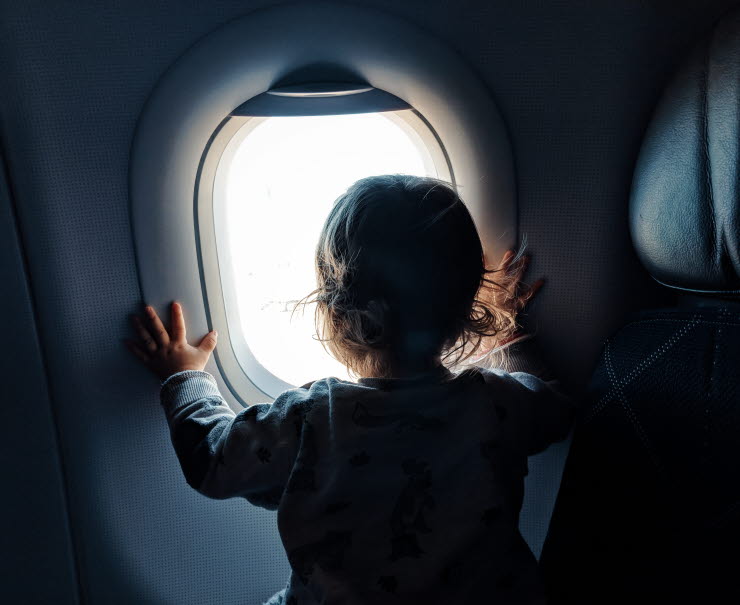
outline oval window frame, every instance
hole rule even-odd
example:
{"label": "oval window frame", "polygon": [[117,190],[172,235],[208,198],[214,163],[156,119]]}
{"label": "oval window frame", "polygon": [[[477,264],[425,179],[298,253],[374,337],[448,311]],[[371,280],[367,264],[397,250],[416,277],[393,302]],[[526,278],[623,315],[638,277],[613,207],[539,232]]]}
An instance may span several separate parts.
{"label": "oval window frame", "polygon": [[[325,2],[280,5],[257,10],[218,28],[186,51],[161,78],[144,107],[135,132],[130,159],[130,207],[136,264],[143,299],[167,317],[169,301],[182,301],[187,315],[189,339],[194,342],[213,327],[202,270],[198,230],[198,176],[206,149],[226,117],[245,102],[274,88],[285,76],[308,64],[337,64],[370,85],[404,100],[428,120],[441,140],[453,168],[461,194],[475,220],[487,254],[493,259],[516,244],[517,226],[515,169],[508,134],[489,89],[455,51],[417,26],[398,17],[372,8]],[[226,400],[235,410],[270,397],[255,387],[235,386],[217,364],[227,345],[223,339],[206,368],[216,379]]]}

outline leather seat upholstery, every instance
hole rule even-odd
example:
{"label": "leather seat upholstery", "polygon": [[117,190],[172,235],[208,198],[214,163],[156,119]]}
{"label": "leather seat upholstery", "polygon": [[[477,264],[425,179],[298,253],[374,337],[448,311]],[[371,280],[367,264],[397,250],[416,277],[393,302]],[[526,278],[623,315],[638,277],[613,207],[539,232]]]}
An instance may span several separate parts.
{"label": "leather seat upholstery", "polygon": [[633,242],[643,263],[655,280],[682,292],[677,308],[640,312],[607,341],[590,386],[588,402],[581,412],[540,564],[552,604],[660,603],[740,603],[740,594],[740,282],[740,175],[738,168],[740,137],[740,10],[726,15],[689,57],[666,90],[647,133],[636,168],[630,203],[630,220]]}
{"label": "leather seat upholstery", "polygon": [[720,21],[708,37],[697,46],[667,88],[655,112],[645,137],[635,170],[630,205],[630,226],[633,243],[642,262],[654,278],[665,285],[684,290],[711,293],[740,293],[740,218],[738,164],[740,147],[740,14],[737,10]]}

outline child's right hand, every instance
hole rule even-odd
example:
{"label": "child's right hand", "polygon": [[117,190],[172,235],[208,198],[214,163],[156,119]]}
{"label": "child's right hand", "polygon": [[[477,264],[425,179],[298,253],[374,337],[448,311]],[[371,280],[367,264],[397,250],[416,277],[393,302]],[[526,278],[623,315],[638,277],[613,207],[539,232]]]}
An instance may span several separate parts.
{"label": "child's right hand", "polygon": [[[522,312],[544,283],[544,279],[540,279],[531,284],[526,284],[522,280],[529,263],[529,257],[525,255],[517,256],[514,250],[508,250],[497,267],[493,269],[487,266],[487,271],[492,272],[491,281],[495,282],[495,286],[484,283],[481,294],[483,301],[490,306],[503,310],[515,318]],[[484,349],[489,350],[502,346],[520,338],[522,334],[518,328],[507,334],[494,336],[484,344]]]}
{"label": "child's right hand", "polygon": [[530,285],[523,282],[522,279],[528,268],[530,257],[526,255],[522,255],[517,258],[515,251],[509,249],[504,255],[499,265],[495,270],[497,275],[493,279],[503,287],[494,291],[495,303],[499,306],[511,310],[516,316],[521,312],[544,284],[544,279],[539,279]]}
{"label": "child's right hand", "polygon": [[137,315],[132,316],[132,322],[140,341],[125,340],[127,347],[153,372],[162,380],[166,380],[170,375],[187,370],[203,370],[217,342],[217,334],[214,330],[205,335],[198,346],[191,346],[186,340],[186,327],[181,305],[174,301],[171,306],[171,335],[166,329],[152,306],[145,307],[145,316],[143,320]]}

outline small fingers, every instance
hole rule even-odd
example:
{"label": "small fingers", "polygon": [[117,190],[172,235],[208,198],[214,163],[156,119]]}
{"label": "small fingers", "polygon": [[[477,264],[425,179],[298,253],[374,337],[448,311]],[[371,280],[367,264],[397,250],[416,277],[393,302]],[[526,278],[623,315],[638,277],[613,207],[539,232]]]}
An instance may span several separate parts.
{"label": "small fingers", "polygon": [[527,269],[529,265],[530,260],[529,256],[524,255],[519,257],[516,261],[512,261],[509,266],[507,272],[508,276],[514,281],[517,282],[521,280]]}
{"label": "small fingers", "polygon": [[530,287],[528,297],[531,298],[535,296],[535,295],[541,288],[544,284],[546,279],[542,278],[534,282]]}
{"label": "small fingers", "polygon": [[149,362],[149,356],[139,345],[134,342],[130,340],[124,340],[125,344],[129,350],[144,362]]}
{"label": "small fingers", "polygon": [[198,346],[198,348],[205,352],[210,354],[216,348],[217,342],[218,333],[214,330],[205,335]]}
{"label": "small fingers", "polygon": [[518,302],[518,307],[520,311],[527,307],[532,298],[534,298],[537,293],[545,283],[545,279],[539,279],[532,284],[526,287],[525,292],[519,297]]}
{"label": "small fingers", "polygon": [[495,271],[501,271],[506,272],[508,269],[510,264],[515,256],[515,252],[512,250],[507,250],[502,257],[501,261]]}
{"label": "small fingers", "polygon": [[145,310],[151,332],[157,344],[162,347],[168,346],[170,341],[169,335],[153,307],[147,306]]}
{"label": "small fingers", "polygon": [[516,281],[521,279],[529,264],[530,257],[510,249],[505,252],[496,271],[498,272],[502,272],[507,279],[511,281]]}
{"label": "small fingers", "polygon": [[179,303],[173,302],[171,306],[171,315],[172,341],[182,343],[186,342],[186,327],[182,307]]}
{"label": "small fingers", "polygon": [[145,349],[150,352],[153,352],[157,350],[157,344],[143,323],[139,316],[135,315],[131,315],[131,320],[135,330]]}

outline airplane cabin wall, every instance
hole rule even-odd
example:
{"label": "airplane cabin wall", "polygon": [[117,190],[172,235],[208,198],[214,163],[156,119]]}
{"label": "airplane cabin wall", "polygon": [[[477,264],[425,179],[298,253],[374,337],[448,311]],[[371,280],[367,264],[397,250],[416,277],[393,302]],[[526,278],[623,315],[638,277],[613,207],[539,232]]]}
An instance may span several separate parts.
{"label": "airplane cabin wall", "polygon": [[23,593],[33,603],[53,602],[57,596],[64,595],[62,602],[73,602],[77,594],[76,568],[67,515],[64,473],[58,453],[59,439],[34,317],[35,310],[26,279],[22,246],[19,240],[3,159],[0,155],[0,279],[5,293],[0,298],[0,317],[6,318],[3,333],[3,367],[6,373],[1,391],[4,423],[0,429],[3,445],[0,451],[0,464],[3,470],[4,486],[0,500],[0,528],[4,555],[0,585],[0,593],[5,593],[5,587],[22,581],[27,582],[34,574],[43,577],[43,582],[34,581],[22,587]]}
{"label": "airplane cabin wall", "polygon": [[[135,0],[108,2],[0,1],[0,143],[9,187],[0,187],[0,276],[4,289],[0,305],[5,322],[2,453],[7,478],[0,507],[9,564],[3,570],[4,603],[253,603],[282,587],[288,569],[276,538],[274,517],[241,501],[210,502],[187,487],[177,464],[157,398],[157,386],[119,342],[128,334],[127,316],[141,304],[129,221],[128,178],[129,152],[138,116],[158,78],[185,49],[224,22],[274,2],[235,0]],[[629,242],[626,208],[632,169],[648,117],[674,65],[720,14],[738,2],[729,0],[689,1],[534,0],[522,2],[371,0],[359,4],[381,8],[417,23],[459,51],[489,85],[510,131],[518,177],[520,231],[530,243],[533,276],[548,277],[532,318],[547,356],[570,384],[583,385],[603,341],[629,310],[663,303],[662,295],[639,265]],[[565,449],[562,445],[533,462],[522,522],[523,532],[538,553],[545,533]]]}

